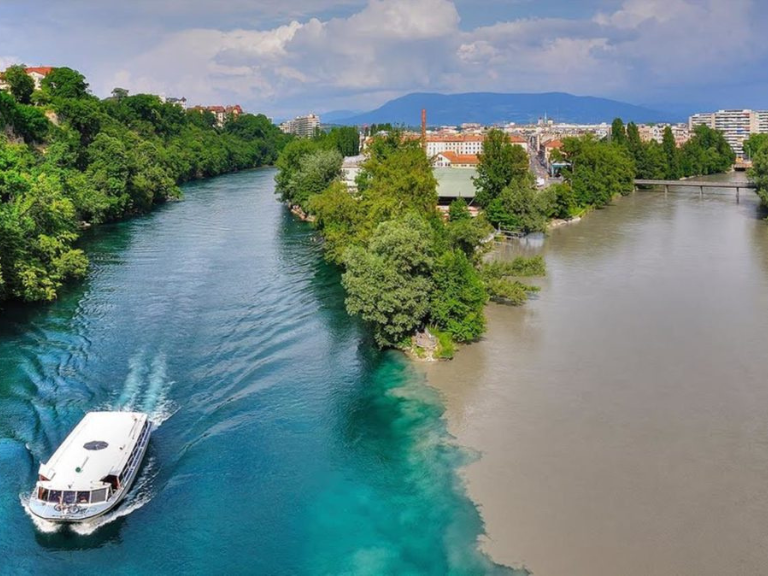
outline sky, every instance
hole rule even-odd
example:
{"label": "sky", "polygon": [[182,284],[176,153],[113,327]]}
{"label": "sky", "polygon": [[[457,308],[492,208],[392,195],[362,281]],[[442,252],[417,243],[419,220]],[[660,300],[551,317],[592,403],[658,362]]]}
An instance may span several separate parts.
{"label": "sky", "polygon": [[768,46],[762,31],[768,28],[768,0],[45,0],[0,0],[0,69],[9,64],[68,66],[85,73],[94,94],[105,97],[116,87],[189,99],[190,104],[241,104],[246,110],[280,118],[311,112],[374,109],[392,98],[413,92],[534,92],[557,91],[612,98],[664,110],[687,111],[726,108],[768,108]]}

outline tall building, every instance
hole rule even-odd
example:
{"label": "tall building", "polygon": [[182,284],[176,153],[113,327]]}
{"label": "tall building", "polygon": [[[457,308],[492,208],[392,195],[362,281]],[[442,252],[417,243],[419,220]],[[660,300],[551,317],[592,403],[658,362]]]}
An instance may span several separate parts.
{"label": "tall building", "polygon": [[310,114],[305,116],[298,116],[292,120],[284,122],[280,125],[280,129],[285,133],[296,135],[302,137],[309,137],[314,135],[316,129],[320,127],[320,116],[315,114]]}
{"label": "tall building", "polygon": [[689,127],[692,132],[697,125],[706,125],[722,132],[726,140],[738,157],[743,157],[743,143],[751,134],[768,133],[768,111],[756,111],[744,109],[740,110],[722,110],[712,113],[695,114],[689,118]]}

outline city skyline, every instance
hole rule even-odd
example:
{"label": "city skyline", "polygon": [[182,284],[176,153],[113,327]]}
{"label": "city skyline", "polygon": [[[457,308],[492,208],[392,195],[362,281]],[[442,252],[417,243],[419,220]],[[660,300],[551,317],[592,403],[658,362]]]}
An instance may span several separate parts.
{"label": "city skyline", "polygon": [[237,0],[219,4],[208,0],[136,2],[129,9],[117,3],[80,0],[63,5],[47,0],[24,2],[12,0],[0,5],[0,64],[71,66],[86,74],[96,95],[105,96],[115,87],[187,98],[195,104],[233,103],[280,118],[312,111],[322,113],[337,109],[370,110],[397,96],[418,91],[450,93],[477,91],[510,92],[566,91],[574,94],[606,97],[677,112],[727,108],[765,109],[766,78],[759,73],[767,55],[759,40],[760,29],[768,19],[768,8],[753,0],[614,0],[515,2],[448,0],[296,0],[256,2]]}

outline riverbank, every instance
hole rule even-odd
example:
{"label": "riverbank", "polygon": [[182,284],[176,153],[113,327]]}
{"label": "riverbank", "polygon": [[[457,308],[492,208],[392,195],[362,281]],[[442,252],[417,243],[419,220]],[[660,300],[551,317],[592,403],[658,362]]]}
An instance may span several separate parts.
{"label": "riverbank", "polygon": [[751,196],[738,205],[728,197],[681,192],[667,196],[651,192],[631,195],[610,209],[595,211],[579,226],[556,229],[539,248],[527,246],[514,253],[538,251],[545,255],[549,271],[540,296],[521,309],[490,304],[486,334],[481,342],[464,348],[451,363],[426,364],[421,368],[443,399],[449,431],[459,444],[479,454],[463,471],[467,492],[483,516],[486,533],[480,547],[498,563],[524,567],[544,576],[639,576],[675,574],[755,574],[768,572],[768,555],[761,544],[768,535],[768,449],[764,443],[766,394],[762,376],[768,368],[763,348],[768,336],[764,293],[768,293],[768,229],[759,216],[756,199]]}

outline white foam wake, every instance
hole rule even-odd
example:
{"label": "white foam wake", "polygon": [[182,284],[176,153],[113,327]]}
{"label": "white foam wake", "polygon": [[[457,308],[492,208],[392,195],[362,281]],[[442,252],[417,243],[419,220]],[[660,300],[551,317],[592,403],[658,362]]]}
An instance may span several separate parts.
{"label": "white foam wake", "polygon": [[62,525],[44,520],[32,513],[29,507],[29,502],[30,494],[20,494],[19,496],[21,504],[25,512],[31,519],[34,525],[38,531],[45,534],[49,534],[57,532],[62,528]]}
{"label": "white foam wake", "polygon": [[82,536],[91,535],[100,528],[132,513],[145,505],[152,499],[153,495],[151,488],[151,482],[156,474],[156,469],[155,460],[150,457],[131,490],[124,500],[114,509],[109,512],[90,521],[72,524],[68,525],[72,531]]}

